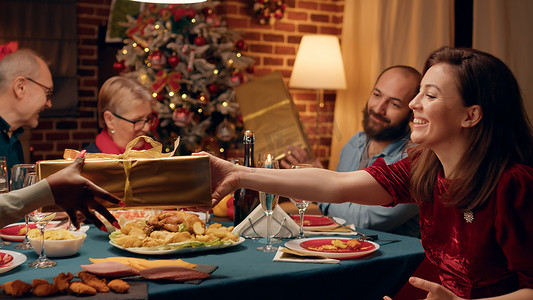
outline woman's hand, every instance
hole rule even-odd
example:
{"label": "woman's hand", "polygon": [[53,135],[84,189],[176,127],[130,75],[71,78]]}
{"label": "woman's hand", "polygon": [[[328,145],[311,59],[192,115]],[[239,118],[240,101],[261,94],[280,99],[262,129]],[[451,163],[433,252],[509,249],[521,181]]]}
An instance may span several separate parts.
{"label": "woman's hand", "polygon": [[[452,292],[441,285],[433,282],[416,277],[409,277],[409,282],[415,287],[427,291],[428,293],[425,299],[428,300],[463,300],[463,298],[458,297]],[[390,297],[386,296],[382,299],[387,300],[392,300]]]}
{"label": "woman's hand", "polygon": [[192,156],[205,155],[209,156],[210,160],[211,175],[212,197],[212,205],[213,207],[227,195],[239,188],[239,178],[237,174],[237,166],[232,163],[216,157],[206,152],[201,152],[197,153],[193,153]]}
{"label": "woman's hand", "polygon": [[120,229],[118,222],[113,216],[102,204],[94,199],[99,198],[121,206],[126,206],[120,199],[101,188],[81,175],[80,173],[84,163],[84,157],[85,151],[82,151],[73,163],[69,166],[47,177],[46,179],[54,196],[55,204],[64,209],[69,216],[72,223],[76,228],[79,228],[79,222],[76,215],[78,211],[82,213],[98,228],[103,231],[107,231],[101,221],[91,213],[90,209],[94,209],[104,216],[114,226]]}

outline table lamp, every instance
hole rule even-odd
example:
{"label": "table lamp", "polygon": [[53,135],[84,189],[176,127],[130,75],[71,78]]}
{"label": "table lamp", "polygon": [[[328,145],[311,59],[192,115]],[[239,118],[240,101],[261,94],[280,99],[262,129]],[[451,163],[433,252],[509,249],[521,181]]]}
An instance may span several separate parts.
{"label": "table lamp", "polygon": [[316,89],[318,101],[317,104],[316,129],[315,154],[318,158],[319,132],[319,116],[320,108],[324,107],[323,90],[327,89],[332,90],[346,89],[346,83],[344,67],[338,37],[333,35],[315,34],[303,36],[298,50],[289,83],[290,88]]}

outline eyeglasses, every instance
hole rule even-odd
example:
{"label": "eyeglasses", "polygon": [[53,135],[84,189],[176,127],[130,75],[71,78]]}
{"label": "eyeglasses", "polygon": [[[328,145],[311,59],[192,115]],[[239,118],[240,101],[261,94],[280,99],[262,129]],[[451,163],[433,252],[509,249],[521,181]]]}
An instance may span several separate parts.
{"label": "eyeglasses", "polygon": [[25,79],[38,85],[42,88],[43,88],[45,92],[46,98],[47,101],[51,101],[51,100],[53,93],[53,88],[50,88],[28,77],[25,77]]}
{"label": "eyeglasses", "polygon": [[148,124],[150,128],[151,127],[152,127],[157,117],[154,113],[149,116],[144,121],[143,119],[135,121],[132,121],[121,116],[113,112],[111,112],[114,116],[118,118],[133,124],[133,126],[134,130],[139,131],[143,129],[146,124]]}

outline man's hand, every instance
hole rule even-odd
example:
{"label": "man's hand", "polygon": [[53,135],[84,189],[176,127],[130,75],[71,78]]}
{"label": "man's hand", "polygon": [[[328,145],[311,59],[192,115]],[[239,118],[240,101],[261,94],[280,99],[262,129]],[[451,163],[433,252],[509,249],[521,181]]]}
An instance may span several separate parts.
{"label": "man's hand", "polygon": [[76,215],[77,210],[82,213],[99,229],[107,232],[106,228],[103,224],[96,216],[91,213],[90,209],[94,209],[104,216],[114,226],[120,230],[118,222],[113,216],[102,204],[94,199],[99,198],[121,206],[126,206],[120,199],[101,188],[81,175],[80,173],[84,163],[84,157],[85,151],[82,151],[73,163],[69,166],[47,177],[46,179],[54,196],[56,205],[64,209],[69,216],[72,223],[76,228],[79,228],[79,222]]}
{"label": "man's hand", "polygon": [[298,146],[288,146],[285,152],[285,157],[280,162],[280,167],[286,169],[290,169],[293,165],[300,164],[311,164],[315,167],[320,168],[324,168],[318,159],[311,161],[312,158],[310,156],[304,149]]}

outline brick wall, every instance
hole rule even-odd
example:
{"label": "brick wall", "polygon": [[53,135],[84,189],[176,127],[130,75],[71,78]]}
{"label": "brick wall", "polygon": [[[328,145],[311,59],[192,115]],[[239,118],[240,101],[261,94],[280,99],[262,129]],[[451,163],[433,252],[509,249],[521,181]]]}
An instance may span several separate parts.
{"label": "brick wall", "polygon": [[[30,143],[32,147],[32,160],[61,158],[64,148],[80,149],[94,140],[97,130],[96,110],[98,85],[108,77],[116,74],[107,74],[101,70],[112,70],[109,65],[114,57],[107,57],[114,54],[102,51],[102,44],[99,40],[99,31],[106,26],[111,0],[77,0],[79,44],[78,51],[79,107],[79,118],[41,119],[39,127],[33,130]],[[276,70],[280,70],[287,84],[302,35],[316,33],[341,35],[344,0],[317,0],[313,1],[293,0],[286,0],[286,9],[283,18],[266,25],[260,25],[252,18],[251,0],[223,0],[218,12],[224,16],[230,29],[243,31],[243,37],[249,47],[245,54],[256,59],[256,76],[264,75]],[[320,159],[327,165],[329,158],[335,97],[335,93],[330,91],[325,93],[325,106],[320,109],[319,130],[319,141],[316,134],[317,94],[312,90],[300,90],[292,89],[290,92],[299,112],[311,144],[317,147]]]}

